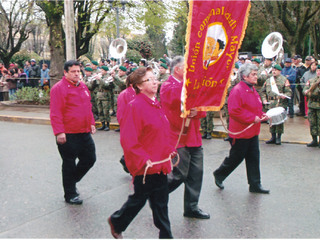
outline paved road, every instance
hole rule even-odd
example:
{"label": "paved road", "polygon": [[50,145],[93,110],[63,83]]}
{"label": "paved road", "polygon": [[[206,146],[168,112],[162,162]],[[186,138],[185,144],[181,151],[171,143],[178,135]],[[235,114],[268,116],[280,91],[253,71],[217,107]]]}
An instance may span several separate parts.
{"label": "paved road", "polygon": [[[119,143],[119,134],[114,132],[98,132],[94,137],[96,143],[98,162],[77,186],[85,203],[81,206],[71,206],[64,203],[60,174],[61,162],[50,126],[5,122],[0,122],[0,228],[0,238],[112,238],[106,221],[107,217],[121,206],[132,191],[131,179],[122,169],[118,161],[122,153]],[[270,146],[261,142],[261,165],[263,187],[272,189],[270,195],[249,194],[245,174],[245,167],[243,163],[225,182],[225,188],[222,192],[213,183],[212,171],[217,168],[228,152],[229,146],[222,139],[204,140],[205,164],[204,180],[200,203],[200,207],[211,214],[211,220],[196,220],[183,217],[183,188],[181,187],[170,195],[169,212],[174,238],[320,238],[320,182],[319,177],[320,167],[319,148],[308,148],[304,145],[286,144],[279,146]],[[152,223],[151,211],[147,204],[124,233],[124,238],[158,238],[158,232]]]}

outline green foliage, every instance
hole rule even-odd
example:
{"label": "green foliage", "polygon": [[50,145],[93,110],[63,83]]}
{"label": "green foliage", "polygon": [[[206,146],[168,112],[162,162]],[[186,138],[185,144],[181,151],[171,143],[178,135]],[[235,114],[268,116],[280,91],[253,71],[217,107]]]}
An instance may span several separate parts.
{"label": "green foliage", "polygon": [[40,56],[33,52],[34,53],[30,53],[25,50],[22,50],[18,52],[12,57],[10,62],[15,63],[16,63],[21,67],[23,67],[25,62],[25,61],[29,60],[30,62],[30,59],[34,58],[37,62],[42,59]]}
{"label": "green foliage", "polygon": [[25,87],[21,88],[23,89],[18,89],[16,93],[16,100],[18,100],[18,102],[25,103],[29,103],[37,105],[45,105],[49,104],[50,100],[50,92],[48,91],[41,90],[37,88]]}
{"label": "green foliage", "polygon": [[152,53],[153,51],[152,56],[158,59],[163,56],[163,54],[167,53],[166,44],[165,46],[166,41],[165,36],[165,31],[164,33],[163,29],[158,29],[154,27],[150,28],[148,28],[146,32],[147,32],[148,35],[150,40],[153,44]]}
{"label": "green foliage", "polygon": [[186,43],[185,39],[186,35],[187,23],[187,18],[189,9],[188,2],[186,1],[179,1],[176,6],[175,8],[175,12],[177,13],[175,17],[175,25],[174,29],[173,38],[170,43],[169,45],[169,49],[171,53],[171,55],[175,56],[180,55],[184,55],[185,47]]}
{"label": "green foliage", "polygon": [[135,50],[140,53],[141,57],[147,59],[151,58],[152,54],[151,48],[152,49],[153,49],[153,45],[149,39],[145,36],[137,36],[127,41],[128,49]]}
{"label": "green foliage", "polygon": [[136,50],[132,49],[128,49],[126,54],[126,58],[130,61],[132,61],[136,63],[140,63],[139,62],[141,58],[141,56],[140,52],[139,52]]}

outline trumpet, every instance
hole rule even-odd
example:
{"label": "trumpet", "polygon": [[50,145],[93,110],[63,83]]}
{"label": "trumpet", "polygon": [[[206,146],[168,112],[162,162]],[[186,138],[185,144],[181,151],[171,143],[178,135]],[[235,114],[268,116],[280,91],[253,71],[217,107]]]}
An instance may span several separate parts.
{"label": "trumpet", "polygon": [[109,76],[105,81],[105,83],[110,83],[114,81],[113,77],[111,76]]}
{"label": "trumpet", "polygon": [[88,80],[89,82],[94,81],[101,79],[102,75],[102,73],[98,72],[100,73],[95,74],[88,78]]}

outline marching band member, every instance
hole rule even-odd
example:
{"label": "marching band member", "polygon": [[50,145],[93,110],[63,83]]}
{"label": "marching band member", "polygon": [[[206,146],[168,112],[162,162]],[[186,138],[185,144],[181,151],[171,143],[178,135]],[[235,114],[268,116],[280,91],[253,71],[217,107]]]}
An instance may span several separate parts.
{"label": "marching band member", "polygon": [[[220,167],[213,172],[216,184],[220,189],[224,189],[223,181],[237,168],[244,159],[246,160],[247,178],[250,192],[268,194],[269,190],[263,189],[261,185],[260,168],[260,158],[259,141],[258,136],[260,132],[260,122],[268,118],[262,111],[262,106],[259,94],[258,94],[253,85],[257,84],[257,76],[258,68],[254,65],[249,63],[241,66],[239,72],[241,79],[240,83],[235,86],[230,93],[228,101],[228,106],[230,118],[229,123],[229,135],[232,139],[232,144],[228,158],[227,156]],[[251,127],[244,131],[251,124],[253,124]],[[233,134],[241,131],[243,131],[239,134]]]}
{"label": "marching band member", "polygon": [[314,147],[319,146],[320,148],[320,143],[318,146],[318,142],[317,137],[320,136],[320,86],[319,88],[320,80],[320,65],[318,65],[316,71],[317,77],[311,79],[307,81],[307,83],[303,90],[303,92],[307,97],[308,95],[308,118],[310,125],[310,133],[312,137],[313,141],[306,145],[309,147]]}
{"label": "marching band member", "polygon": [[[282,69],[280,65],[276,64],[273,68],[272,73],[273,76],[267,79],[263,86],[261,90],[261,98],[263,103],[268,110],[276,107],[282,107],[286,109],[288,105],[288,98],[286,97],[291,97],[292,93],[290,88],[290,84],[286,77],[281,74]],[[266,144],[272,144],[281,145],[281,136],[284,132],[284,123],[276,125],[270,127],[270,132],[272,136],[270,140],[266,141]]]}
{"label": "marching band member", "polygon": [[109,68],[106,66],[102,66],[101,69],[101,75],[102,76],[97,79],[98,84],[97,103],[99,118],[102,124],[102,126],[96,130],[101,130],[108,131],[110,130],[109,126],[111,119],[110,113],[111,105],[111,92],[114,87],[114,85],[112,81],[112,77],[108,74]]}

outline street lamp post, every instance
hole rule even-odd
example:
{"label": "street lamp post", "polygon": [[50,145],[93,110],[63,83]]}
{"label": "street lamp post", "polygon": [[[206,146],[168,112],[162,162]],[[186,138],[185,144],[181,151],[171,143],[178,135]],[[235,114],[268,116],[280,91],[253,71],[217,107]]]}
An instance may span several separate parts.
{"label": "street lamp post", "polygon": [[76,60],[76,45],[75,36],[74,17],[74,11],[73,0],[65,0],[64,3],[65,26],[66,42],[66,60]]}

